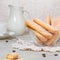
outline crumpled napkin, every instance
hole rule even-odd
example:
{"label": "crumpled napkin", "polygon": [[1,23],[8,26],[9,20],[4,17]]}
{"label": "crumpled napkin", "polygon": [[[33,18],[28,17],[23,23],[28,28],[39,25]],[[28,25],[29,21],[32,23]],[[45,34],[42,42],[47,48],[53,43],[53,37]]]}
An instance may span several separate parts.
{"label": "crumpled napkin", "polygon": [[24,40],[18,39],[17,42],[12,44],[12,47],[15,48],[19,49],[23,51],[43,51],[41,50],[45,51],[49,51],[53,52],[60,51],[60,47],[58,46],[44,46],[38,45],[33,41],[25,42]]}

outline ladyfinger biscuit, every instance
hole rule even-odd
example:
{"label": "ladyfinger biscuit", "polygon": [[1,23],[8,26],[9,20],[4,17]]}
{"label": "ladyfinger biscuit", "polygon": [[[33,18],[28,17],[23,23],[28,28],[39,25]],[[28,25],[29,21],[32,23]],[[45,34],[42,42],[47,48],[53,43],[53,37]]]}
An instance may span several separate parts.
{"label": "ladyfinger biscuit", "polygon": [[15,60],[13,59],[18,59],[18,54],[16,53],[12,54],[7,54],[6,58],[8,59]]}
{"label": "ladyfinger biscuit", "polygon": [[34,24],[36,24],[37,23],[33,23],[29,21],[26,21],[25,23],[27,27],[31,29],[36,31],[48,39],[50,39],[52,36],[52,34],[48,33],[50,32],[45,31],[41,28],[40,28]]}
{"label": "ladyfinger biscuit", "polygon": [[47,17],[47,22],[50,26],[51,24],[51,19],[49,15]]}
{"label": "ladyfinger biscuit", "polygon": [[55,32],[55,35],[45,44],[48,46],[52,45],[57,38],[59,34],[59,32]]}
{"label": "ladyfinger biscuit", "polygon": [[60,35],[60,30],[59,33]]}
{"label": "ladyfinger biscuit", "polygon": [[47,39],[36,31],[32,30],[32,31],[42,42],[46,42],[47,40]]}
{"label": "ladyfinger biscuit", "polygon": [[34,19],[33,21],[44,28],[48,31],[52,33],[55,33],[55,30],[48,24],[46,24],[41,21],[37,19]]}
{"label": "ladyfinger biscuit", "polygon": [[13,56],[9,54],[7,54],[6,58],[9,59],[13,59]]}
{"label": "ladyfinger biscuit", "polygon": [[43,44],[43,43],[36,35],[37,41],[38,44]]}

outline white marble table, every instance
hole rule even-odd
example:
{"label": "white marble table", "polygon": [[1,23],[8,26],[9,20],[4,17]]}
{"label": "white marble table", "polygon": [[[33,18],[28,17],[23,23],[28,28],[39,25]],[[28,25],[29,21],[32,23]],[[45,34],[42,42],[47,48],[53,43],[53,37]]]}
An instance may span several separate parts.
{"label": "white marble table", "polygon": [[[7,43],[7,40],[0,40],[0,56],[1,58],[6,57],[6,54],[14,52],[12,53],[16,53],[16,51],[19,55],[19,57],[24,59],[25,60],[60,60],[60,52],[55,53],[49,52],[38,52],[26,51],[21,51],[17,49],[12,48],[11,45],[13,43],[17,41],[14,39],[9,39]],[[43,58],[42,54],[45,54]],[[12,51],[15,50],[15,52]]]}

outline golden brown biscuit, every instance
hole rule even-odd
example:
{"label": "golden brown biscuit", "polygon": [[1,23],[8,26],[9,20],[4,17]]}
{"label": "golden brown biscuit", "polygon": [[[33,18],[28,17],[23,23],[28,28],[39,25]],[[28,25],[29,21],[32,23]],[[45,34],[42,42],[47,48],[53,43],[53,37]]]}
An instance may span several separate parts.
{"label": "golden brown biscuit", "polygon": [[51,19],[49,15],[47,17],[47,22],[50,26],[51,24]]}
{"label": "golden brown biscuit", "polygon": [[41,27],[39,27],[35,24],[37,23],[33,23],[29,21],[26,21],[25,23],[27,27],[31,29],[36,31],[48,39],[50,39],[52,36],[52,34],[45,30]]}
{"label": "golden brown biscuit", "polygon": [[59,32],[56,31],[53,37],[47,42],[45,44],[48,46],[52,45],[57,38],[58,38]]}
{"label": "golden brown biscuit", "polygon": [[47,40],[47,39],[36,31],[32,30],[32,31],[39,39],[40,40],[42,41],[40,42],[46,42]]}
{"label": "golden brown biscuit", "polygon": [[39,25],[41,26],[48,31],[52,33],[55,33],[55,29],[54,29],[48,24],[43,23],[43,22],[38,19],[34,19],[33,21]]}
{"label": "golden brown biscuit", "polygon": [[43,44],[43,43],[38,37],[37,35],[36,38],[38,44]]}
{"label": "golden brown biscuit", "polygon": [[14,60],[18,59],[18,54],[17,53],[13,53],[11,54],[7,54],[6,58],[9,59]]}

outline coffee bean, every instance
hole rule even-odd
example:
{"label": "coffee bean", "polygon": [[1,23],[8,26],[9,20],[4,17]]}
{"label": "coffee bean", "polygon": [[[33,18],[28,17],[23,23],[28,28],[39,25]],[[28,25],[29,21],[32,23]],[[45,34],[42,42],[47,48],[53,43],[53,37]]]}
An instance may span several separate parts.
{"label": "coffee bean", "polygon": [[58,54],[54,54],[54,56],[58,56]]}
{"label": "coffee bean", "polygon": [[8,42],[7,39],[6,42]]}
{"label": "coffee bean", "polygon": [[12,52],[16,52],[16,50],[12,50]]}
{"label": "coffee bean", "polygon": [[46,54],[42,54],[43,57],[46,57]]}

